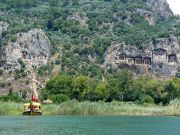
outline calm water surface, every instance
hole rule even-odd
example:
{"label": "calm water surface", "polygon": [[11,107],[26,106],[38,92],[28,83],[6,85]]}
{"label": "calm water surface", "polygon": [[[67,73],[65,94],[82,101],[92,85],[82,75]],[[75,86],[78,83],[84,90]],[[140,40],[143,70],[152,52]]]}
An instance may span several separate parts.
{"label": "calm water surface", "polygon": [[0,135],[180,135],[180,117],[147,117],[127,116],[0,116]]}

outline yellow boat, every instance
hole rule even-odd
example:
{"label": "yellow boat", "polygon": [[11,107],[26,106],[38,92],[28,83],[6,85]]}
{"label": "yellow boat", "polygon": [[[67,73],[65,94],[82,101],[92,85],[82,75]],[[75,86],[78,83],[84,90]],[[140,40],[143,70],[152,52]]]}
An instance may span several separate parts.
{"label": "yellow boat", "polygon": [[41,109],[41,103],[37,102],[33,102],[29,103],[25,103],[24,106],[24,110],[23,115],[41,115],[42,114]]}

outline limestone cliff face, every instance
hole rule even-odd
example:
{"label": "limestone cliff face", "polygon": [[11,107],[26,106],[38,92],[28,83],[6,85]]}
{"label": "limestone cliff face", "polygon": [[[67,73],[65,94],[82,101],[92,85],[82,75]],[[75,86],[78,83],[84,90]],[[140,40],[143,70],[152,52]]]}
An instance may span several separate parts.
{"label": "limestone cliff face", "polygon": [[145,46],[144,49],[139,49],[134,46],[130,46],[123,44],[123,43],[110,46],[107,51],[105,57],[105,61],[104,65],[106,65],[110,64],[115,67],[124,68],[129,68],[137,70],[134,72],[139,73],[152,73],[156,75],[169,76],[174,76],[175,74],[178,70],[180,63],[180,48],[176,37],[172,36],[168,38],[160,38],[152,41]]}
{"label": "limestone cliff face", "polygon": [[71,19],[79,21],[80,25],[83,27],[88,27],[87,20],[88,22],[88,18],[86,14],[85,13],[81,14],[78,12],[73,13],[72,15],[68,16],[68,19]]}
{"label": "limestone cliff face", "polygon": [[9,25],[5,22],[0,21],[0,40],[2,40],[2,32],[6,30],[7,30],[8,26]]}
{"label": "limestone cliff face", "polygon": [[19,59],[23,60],[27,65],[36,66],[38,67],[39,66],[47,63],[50,57],[50,52],[49,45],[50,47],[50,42],[48,38],[43,31],[44,30],[38,29],[35,29],[31,30],[26,33],[21,33],[17,34],[17,40],[14,42],[10,42],[5,46],[1,48],[0,52],[0,57],[1,67],[2,67],[6,70],[12,70],[19,69],[20,67]]}
{"label": "limestone cliff face", "polygon": [[157,20],[161,20],[168,19],[168,18],[173,16],[173,13],[168,4],[166,0],[146,0],[146,3],[147,5],[150,9],[151,10],[139,8],[135,11],[140,15],[143,16],[145,20],[150,24],[148,25],[154,25]]}
{"label": "limestone cliff face", "polygon": [[174,15],[173,14],[173,13],[169,6],[169,5],[166,0],[146,0],[147,5],[151,8],[154,14],[154,16],[156,20],[159,19],[166,19]]}
{"label": "limestone cliff face", "polygon": [[137,13],[142,16],[143,16],[145,20],[150,24],[148,25],[154,25],[155,23],[155,17],[153,11],[149,11],[142,9],[137,9]]}

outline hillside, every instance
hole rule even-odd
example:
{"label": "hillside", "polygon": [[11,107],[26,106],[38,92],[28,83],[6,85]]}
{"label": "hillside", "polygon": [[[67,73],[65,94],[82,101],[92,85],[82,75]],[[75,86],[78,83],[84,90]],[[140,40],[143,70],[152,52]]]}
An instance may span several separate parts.
{"label": "hillside", "polygon": [[52,76],[59,73],[63,74],[65,73],[72,76],[84,75],[96,79],[106,79],[114,76],[123,69],[127,69],[132,70],[136,77],[143,74],[149,74],[157,78],[170,78],[174,76],[178,73],[179,69],[180,50],[179,46],[180,42],[180,16],[174,16],[166,0],[60,0],[25,0],[21,1],[17,0],[0,0],[0,53],[0,81],[1,83],[0,94],[6,94],[12,89],[16,92],[20,91],[25,93],[30,92],[31,84],[31,74],[36,74],[36,83],[39,89],[43,87],[48,79]]}

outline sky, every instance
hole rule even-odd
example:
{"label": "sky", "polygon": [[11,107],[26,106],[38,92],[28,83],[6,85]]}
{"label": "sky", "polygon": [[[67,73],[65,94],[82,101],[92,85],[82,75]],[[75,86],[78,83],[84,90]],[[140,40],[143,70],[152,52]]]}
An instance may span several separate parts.
{"label": "sky", "polygon": [[167,0],[170,6],[170,7],[174,13],[175,14],[176,14],[180,15],[180,0]]}

